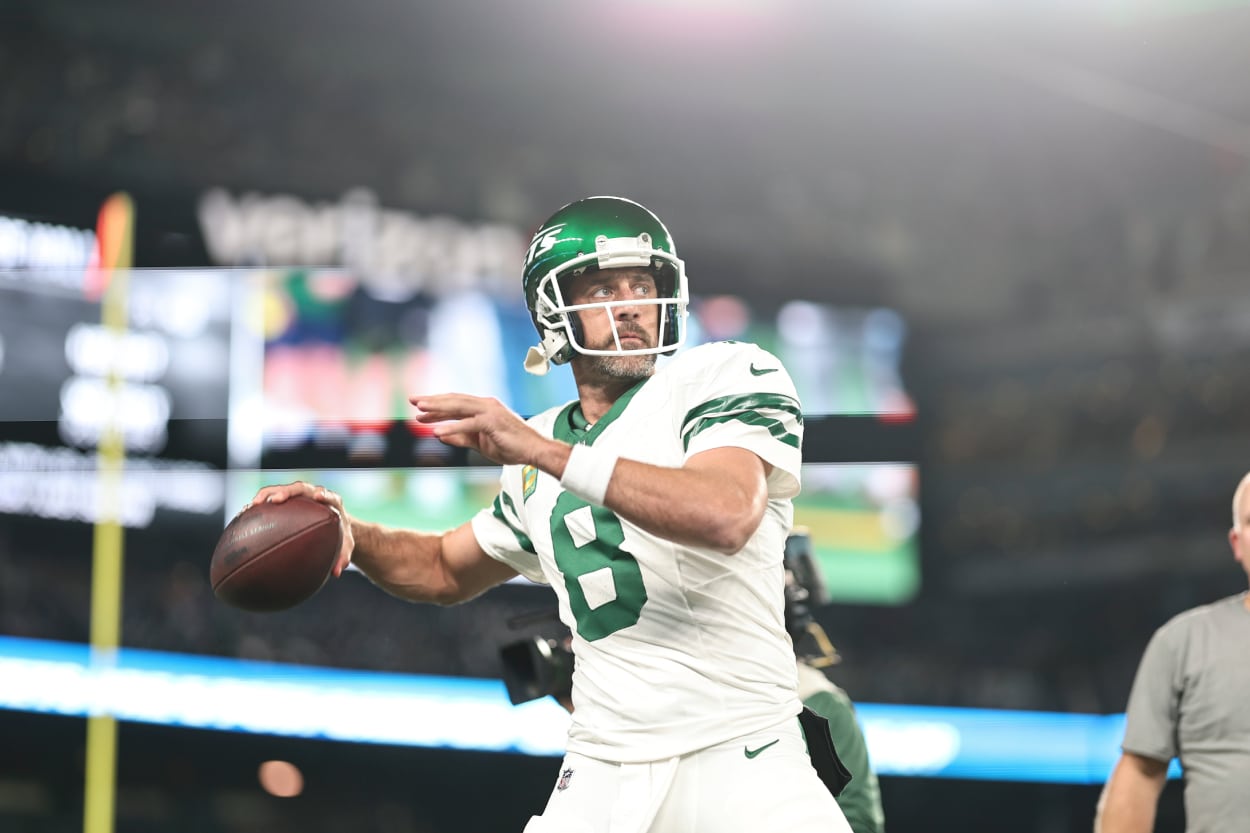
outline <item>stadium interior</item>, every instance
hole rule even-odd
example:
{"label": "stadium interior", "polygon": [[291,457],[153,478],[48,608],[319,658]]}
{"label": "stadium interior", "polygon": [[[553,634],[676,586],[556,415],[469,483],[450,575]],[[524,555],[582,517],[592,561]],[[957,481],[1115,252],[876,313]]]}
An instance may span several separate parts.
{"label": "stadium interior", "polygon": [[[1177,612],[1245,589],[1228,547],[1229,497],[1250,463],[1250,97],[1250,6],[1235,0],[806,3],[795,0],[556,2],[165,4],[144,0],[14,0],[0,5],[0,769],[0,830],[29,833],[78,830],[83,824],[89,694],[71,695],[40,646],[91,641],[94,536],[89,473],[100,438],[97,352],[102,304],[89,290],[103,204],[123,191],[133,204],[131,318],[134,397],[120,404],[129,455],[120,641],[152,670],[204,680],[183,657],[394,675],[405,680],[499,681],[501,645],[557,631],[551,594],[520,581],[450,609],[400,603],[349,573],[291,612],[249,615],[220,604],[207,584],[208,559],[223,525],[259,483],[318,476],[383,521],[450,527],[493,499],[494,471],[402,425],[411,385],[464,382],[527,412],[573,393],[565,370],[536,381],[519,367],[532,330],[520,295],[519,247],[552,208],[591,193],[622,193],[664,215],[687,263],[698,339],[757,339],[787,359],[810,415],[801,522],[811,529],[832,601],[812,612],[842,657],[829,674],[875,720],[887,827],[893,833],[1063,833],[1088,830],[1117,740],[1071,778],[1006,760],[963,771],[905,757],[926,735],[889,736],[890,705],[1110,718],[1122,714],[1138,659],[1153,630]],[[162,710],[117,724],[116,817],[118,831],[464,833],[520,830],[546,799],[560,758],[477,740],[512,711],[478,719],[466,705],[454,740],[338,739],[326,730],[225,730]],[[295,798],[257,779],[261,763],[291,761],[303,776]],[[1180,784],[1165,790],[1158,829],[1182,829]],[[1036,735],[1003,740],[1024,758]]]}

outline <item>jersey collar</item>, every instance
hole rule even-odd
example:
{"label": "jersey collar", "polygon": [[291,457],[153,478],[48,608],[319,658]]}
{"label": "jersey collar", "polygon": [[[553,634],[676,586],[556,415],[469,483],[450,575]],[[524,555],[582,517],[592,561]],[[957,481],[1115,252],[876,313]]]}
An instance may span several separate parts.
{"label": "jersey collar", "polygon": [[653,376],[639,381],[621,395],[599,421],[592,426],[589,425],[581,409],[580,401],[573,401],[564,408],[556,419],[553,429],[553,438],[571,444],[579,444],[592,445],[594,441],[603,431],[610,424],[622,413],[639,389]]}

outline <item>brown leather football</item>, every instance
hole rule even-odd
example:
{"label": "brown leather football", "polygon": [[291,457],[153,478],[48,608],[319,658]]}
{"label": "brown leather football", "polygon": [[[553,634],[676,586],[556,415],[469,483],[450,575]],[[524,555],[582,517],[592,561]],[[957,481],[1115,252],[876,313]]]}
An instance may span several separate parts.
{"label": "brown leather football", "polygon": [[264,503],[253,506],[236,516],[225,528],[214,550],[210,566],[210,582],[216,596],[227,604],[247,611],[268,612],[288,609],[310,598],[324,585],[334,567],[341,545],[341,531],[338,514],[327,505],[303,496],[297,496],[280,503]]}

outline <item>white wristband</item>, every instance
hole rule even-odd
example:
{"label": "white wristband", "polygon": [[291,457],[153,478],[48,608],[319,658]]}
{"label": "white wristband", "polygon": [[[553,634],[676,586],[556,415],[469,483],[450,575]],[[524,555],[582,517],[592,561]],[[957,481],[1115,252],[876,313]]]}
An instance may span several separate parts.
{"label": "white wristband", "polygon": [[619,456],[605,450],[581,444],[573,445],[560,482],[564,489],[593,504],[603,505],[609,483]]}

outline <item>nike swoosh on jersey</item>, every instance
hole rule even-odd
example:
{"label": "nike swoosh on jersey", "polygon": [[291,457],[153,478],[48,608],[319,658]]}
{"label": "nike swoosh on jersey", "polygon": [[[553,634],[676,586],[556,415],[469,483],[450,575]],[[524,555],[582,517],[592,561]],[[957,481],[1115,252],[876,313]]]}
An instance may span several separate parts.
{"label": "nike swoosh on jersey", "polygon": [[751,760],[767,749],[779,742],[780,738],[775,740],[760,747],[754,750],[744,747],[744,753],[746,757]]}
{"label": "nike swoosh on jersey", "polygon": [[760,376],[768,373],[775,372],[780,368],[756,368],[753,362],[749,367],[750,372],[756,376]]}

